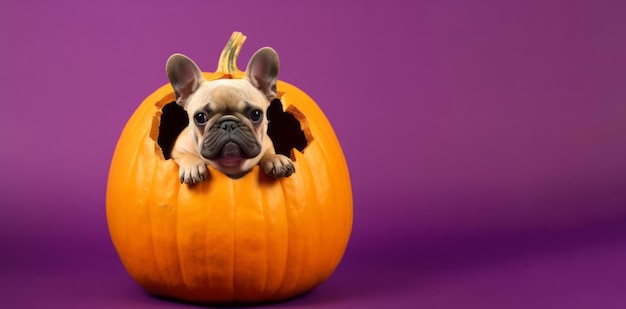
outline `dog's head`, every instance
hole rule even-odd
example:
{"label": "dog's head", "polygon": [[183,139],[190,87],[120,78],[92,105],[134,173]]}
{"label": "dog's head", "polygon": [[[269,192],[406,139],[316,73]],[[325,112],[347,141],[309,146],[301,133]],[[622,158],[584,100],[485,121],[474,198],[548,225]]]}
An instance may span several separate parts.
{"label": "dog's head", "polygon": [[268,122],[266,113],[271,101],[276,97],[276,85],[279,68],[278,56],[273,49],[266,47],[257,51],[249,62],[243,79],[225,79],[206,81],[197,65],[189,58],[180,54],[174,54],[167,60],[166,71],[176,96],[176,102],[186,110],[189,117],[189,130],[199,154],[213,166],[233,179],[243,176],[258,163],[266,149],[267,130]]}

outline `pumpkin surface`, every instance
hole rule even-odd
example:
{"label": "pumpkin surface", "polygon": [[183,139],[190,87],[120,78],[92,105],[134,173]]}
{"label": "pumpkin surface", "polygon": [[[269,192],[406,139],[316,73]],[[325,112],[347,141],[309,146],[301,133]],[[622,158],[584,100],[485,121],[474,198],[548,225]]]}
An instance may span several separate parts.
{"label": "pumpkin surface", "polygon": [[[278,97],[285,111],[299,121],[308,142],[302,151],[293,148],[290,154],[296,167],[296,173],[287,178],[275,179],[266,176],[258,166],[241,179],[233,180],[209,166],[210,178],[193,186],[180,183],[177,164],[167,156],[158,142],[164,107],[176,100],[170,84],[162,86],[144,100],[128,121],[118,141],[110,167],[106,198],[106,211],[110,236],[124,266],[133,279],[150,293],[195,302],[262,302],[280,300],[300,294],[320,284],[330,276],[341,260],[348,242],[352,225],[352,193],[347,165],[339,143],[329,122],[318,106],[306,93],[283,81],[278,81]],[[235,61],[245,37],[240,33],[234,33],[223,52],[216,73],[203,73],[207,81],[223,78],[241,78],[244,74],[236,68]]]}

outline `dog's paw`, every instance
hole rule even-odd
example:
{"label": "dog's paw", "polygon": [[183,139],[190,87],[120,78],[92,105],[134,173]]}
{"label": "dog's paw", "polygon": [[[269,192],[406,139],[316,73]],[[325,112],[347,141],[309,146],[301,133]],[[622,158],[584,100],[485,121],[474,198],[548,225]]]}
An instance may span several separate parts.
{"label": "dog's paw", "polygon": [[190,184],[195,184],[200,182],[207,178],[209,174],[206,164],[202,163],[201,164],[182,166],[179,167],[179,175],[181,183]]}
{"label": "dog's paw", "polygon": [[276,154],[274,155],[269,155],[263,158],[261,162],[261,166],[265,173],[270,176],[277,178],[288,177],[294,173],[295,173],[295,167],[292,161],[287,157],[283,155]]}

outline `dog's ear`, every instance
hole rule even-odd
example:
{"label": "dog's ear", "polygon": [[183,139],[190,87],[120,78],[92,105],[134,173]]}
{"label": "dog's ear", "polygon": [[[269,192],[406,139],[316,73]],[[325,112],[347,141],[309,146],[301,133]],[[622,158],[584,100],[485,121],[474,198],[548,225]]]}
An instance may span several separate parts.
{"label": "dog's ear", "polygon": [[269,47],[265,47],[260,49],[253,55],[246,68],[245,77],[252,85],[258,89],[271,101],[276,97],[276,85],[278,77],[279,67],[279,59],[275,50]]}
{"label": "dog's ear", "polygon": [[181,54],[174,54],[167,59],[166,72],[169,80],[175,92],[177,104],[184,108],[190,95],[195,92],[204,79],[200,70],[196,64],[189,58]]}

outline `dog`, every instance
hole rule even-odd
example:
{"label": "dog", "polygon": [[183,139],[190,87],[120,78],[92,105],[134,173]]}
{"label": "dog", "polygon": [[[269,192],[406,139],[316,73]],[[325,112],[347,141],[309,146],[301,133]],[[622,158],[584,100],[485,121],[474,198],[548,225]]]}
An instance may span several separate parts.
{"label": "dog", "polygon": [[278,54],[271,47],[264,47],[255,52],[247,66],[243,79],[222,79],[210,81],[205,80],[200,70],[193,60],[183,54],[174,54],[167,59],[166,68],[167,76],[175,93],[176,103],[186,110],[190,123],[178,136],[172,149],[171,157],[179,166],[180,183],[195,184],[209,178],[208,164],[232,179],[237,179],[246,175],[258,164],[266,175],[277,178],[288,177],[295,172],[295,166],[291,159],[275,152],[273,142],[267,134],[268,127],[267,110],[271,102],[276,96],[276,86],[279,68]]}

